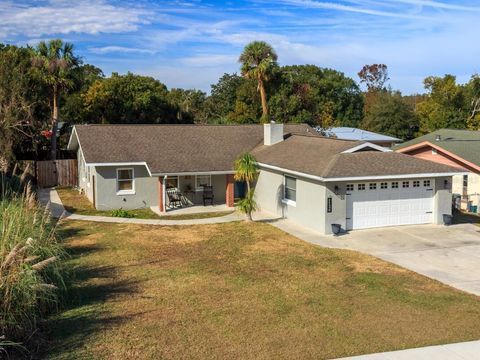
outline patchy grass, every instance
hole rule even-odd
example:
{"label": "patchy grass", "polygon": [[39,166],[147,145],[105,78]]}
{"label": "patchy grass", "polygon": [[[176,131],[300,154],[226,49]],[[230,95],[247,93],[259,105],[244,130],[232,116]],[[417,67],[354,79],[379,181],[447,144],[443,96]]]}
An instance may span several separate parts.
{"label": "patchy grass", "polygon": [[113,359],[240,358],[244,359],[277,358],[324,359],[351,355],[479,339],[480,332],[480,300],[435,281],[366,255],[355,252],[323,248],[307,244],[267,224],[242,222],[186,227],[163,227],[66,221],[60,231],[66,237],[75,276],[70,294],[70,306],[49,321],[51,343],[46,359]]}
{"label": "patchy grass", "polygon": [[[112,211],[103,211],[95,209],[87,197],[79,193],[78,191],[71,188],[58,188],[56,189],[65,208],[68,212],[82,215],[105,216],[112,216]],[[164,215],[160,216],[154,212],[149,208],[141,208],[143,209],[128,210],[128,213],[132,215],[133,218],[148,219],[182,220],[199,219],[218,217],[227,215],[233,213],[233,211],[210,212],[186,214],[170,215]]]}

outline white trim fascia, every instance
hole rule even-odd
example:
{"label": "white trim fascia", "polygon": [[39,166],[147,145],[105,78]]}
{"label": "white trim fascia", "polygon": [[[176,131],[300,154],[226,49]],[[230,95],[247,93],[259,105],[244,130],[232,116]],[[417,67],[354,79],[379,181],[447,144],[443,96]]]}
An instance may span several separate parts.
{"label": "white trim fascia", "polygon": [[87,167],[88,166],[98,167],[107,166],[134,166],[138,165],[141,166],[145,166],[151,178],[152,174],[146,162],[112,162],[110,163],[85,163]]}
{"label": "white trim fascia", "polygon": [[231,170],[227,171],[212,171],[192,172],[188,172],[168,173],[152,173],[151,176],[186,176],[207,175],[220,175],[235,174],[235,171]]}
{"label": "white trim fascia", "polygon": [[353,153],[357,151],[367,147],[383,152],[392,152],[392,150],[386,147],[385,147],[368,142],[365,142],[354,147],[346,150],[341,153]]}
{"label": "white trim fascia", "polygon": [[[67,145],[67,150],[69,150],[71,141],[72,141],[73,136],[74,132],[76,135],[76,129],[75,124],[73,128],[68,142]],[[80,147],[79,139],[78,138],[78,134],[77,136],[77,141],[79,144]]]}
{"label": "white trim fascia", "polygon": [[466,172],[451,172],[447,173],[423,173],[411,174],[389,175],[371,176],[351,177],[347,177],[327,178],[323,180],[326,182],[349,181],[381,180],[398,179],[424,178],[447,177],[459,175],[469,174]]}
{"label": "white trim fascia", "polygon": [[301,177],[319,181],[325,181],[325,178],[300,172],[287,169],[275,166],[262,163],[257,163],[258,166],[277,171],[287,174],[288,174]]}

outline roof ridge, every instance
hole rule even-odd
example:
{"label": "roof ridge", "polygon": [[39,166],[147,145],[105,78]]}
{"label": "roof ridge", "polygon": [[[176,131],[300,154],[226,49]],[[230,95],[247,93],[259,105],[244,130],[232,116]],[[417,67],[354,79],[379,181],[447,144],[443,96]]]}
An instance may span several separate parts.
{"label": "roof ridge", "polygon": [[290,137],[298,136],[310,138],[315,139],[323,139],[335,141],[344,142],[360,142],[358,143],[367,142],[365,141],[349,139],[340,139],[326,136],[321,134],[317,132],[317,135],[319,136],[313,136],[303,133],[291,133],[291,135]]}
{"label": "roof ridge", "polygon": [[[184,123],[185,124],[176,123],[154,124],[148,124],[150,123],[142,124],[124,124],[120,123],[118,124],[74,124],[74,126],[104,127],[113,126],[117,127],[118,126],[129,126],[133,127],[140,126],[153,126],[157,127],[166,126],[178,126],[207,127],[247,127],[260,126],[265,125],[261,123],[257,124],[200,124],[196,123],[192,124]],[[282,123],[280,124],[287,125],[307,126],[311,127],[308,123]]]}
{"label": "roof ridge", "polygon": [[322,172],[322,177],[326,178],[333,167],[340,157],[341,153],[336,153],[338,154],[333,155],[331,159],[328,163],[327,165]]}

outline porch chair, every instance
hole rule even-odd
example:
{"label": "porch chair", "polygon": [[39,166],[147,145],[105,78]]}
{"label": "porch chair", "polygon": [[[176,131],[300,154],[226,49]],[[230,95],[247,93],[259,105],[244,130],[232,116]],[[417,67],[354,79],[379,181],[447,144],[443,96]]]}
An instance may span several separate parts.
{"label": "porch chair", "polygon": [[206,206],[206,202],[210,200],[210,204],[213,205],[214,197],[213,190],[213,186],[203,186],[203,205]]}
{"label": "porch chair", "polygon": [[181,194],[179,192],[176,188],[171,188],[166,190],[169,202],[169,207],[173,208],[177,206],[181,206],[182,204]]}

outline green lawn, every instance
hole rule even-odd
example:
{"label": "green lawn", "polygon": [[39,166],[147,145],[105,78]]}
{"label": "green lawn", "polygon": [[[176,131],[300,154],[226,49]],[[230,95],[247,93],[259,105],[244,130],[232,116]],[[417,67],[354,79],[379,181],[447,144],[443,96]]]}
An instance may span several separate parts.
{"label": "green lawn", "polygon": [[[71,188],[58,188],[56,189],[65,208],[68,212],[83,215],[106,216],[112,216],[110,211],[106,211],[96,210],[88,199],[77,191]],[[142,209],[128,210],[128,212],[133,218],[148,219],[183,220],[209,218],[223,216],[233,213],[233,211],[210,212],[174,215],[158,215],[149,208],[144,208]]]}
{"label": "green lawn", "polygon": [[238,222],[223,224],[183,227],[162,227],[121,224],[94,223],[66,220],[60,228],[71,257],[67,262],[73,269],[68,307],[48,321],[49,350],[44,356],[48,359],[208,359],[240,358],[244,359],[277,358],[321,359],[445,343],[480,339],[480,299],[419,275],[369,256],[354,252],[322,248],[305,243],[267,224]]}

